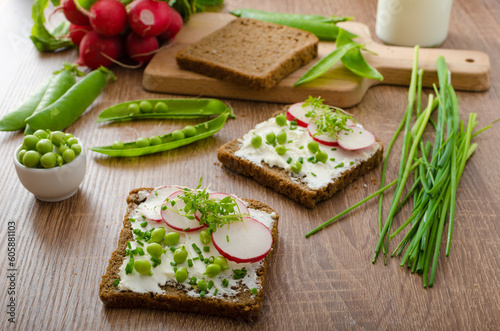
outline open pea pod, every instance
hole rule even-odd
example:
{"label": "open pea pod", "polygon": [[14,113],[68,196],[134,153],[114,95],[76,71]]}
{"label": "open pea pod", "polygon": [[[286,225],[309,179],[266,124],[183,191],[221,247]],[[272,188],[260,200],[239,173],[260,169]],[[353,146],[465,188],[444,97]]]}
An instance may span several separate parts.
{"label": "open pea pod", "polygon": [[98,115],[97,122],[114,121],[123,121],[141,119],[190,119],[213,115],[220,115],[228,109],[231,110],[229,116],[234,118],[232,111],[227,105],[219,100],[215,99],[153,99],[149,100],[139,100],[121,103],[106,109]]}
{"label": "open pea pod", "polygon": [[168,150],[177,148],[208,137],[219,131],[225,124],[228,117],[231,113],[231,109],[227,109],[224,113],[214,119],[195,125],[196,133],[192,136],[178,140],[174,140],[173,134],[170,133],[160,136],[161,140],[160,144],[143,147],[138,147],[136,142],[130,142],[123,144],[123,148],[117,149],[112,147],[111,145],[107,146],[102,146],[90,148],[93,151],[111,156],[126,157],[130,157],[139,156],[161,152]]}

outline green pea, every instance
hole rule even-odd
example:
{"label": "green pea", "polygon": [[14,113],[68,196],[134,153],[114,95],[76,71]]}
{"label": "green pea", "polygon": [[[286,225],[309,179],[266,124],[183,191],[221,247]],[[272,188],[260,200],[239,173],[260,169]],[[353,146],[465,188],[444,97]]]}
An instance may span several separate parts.
{"label": "green pea", "polygon": [[164,239],[166,231],[165,230],[163,227],[159,227],[152,231],[150,241],[155,243],[159,243]]}
{"label": "green pea", "polygon": [[284,144],[286,143],[287,139],[287,135],[285,131],[280,131],[282,132],[279,132],[276,138],[278,143],[283,145]]}
{"label": "green pea", "polygon": [[114,141],[112,145],[112,148],[115,149],[123,149],[124,147],[124,143],[120,141]]}
{"label": "green pea", "polygon": [[70,138],[74,138],[74,135],[70,133],[65,133],[66,137],[69,139]]}
{"label": "green pea", "polygon": [[187,137],[191,137],[196,135],[197,133],[197,131],[195,127],[193,126],[187,126],[183,129],[186,138]]}
{"label": "green pea", "polygon": [[221,268],[221,270],[224,270],[229,269],[228,262],[226,258],[221,256],[216,256],[214,260],[214,264],[218,264]]}
{"label": "green pea", "polygon": [[63,154],[65,150],[69,149],[70,148],[66,145],[61,145],[63,146],[60,146],[57,150],[58,153],[62,155]]}
{"label": "green pea", "polygon": [[66,142],[66,144],[70,147],[75,144],[78,144],[78,140],[76,138],[73,137],[69,138]]}
{"label": "green pea", "polygon": [[170,232],[166,234],[164,240],[165,245],[169,246],[173,246],[177,244],[179,242],[180,238],[180,234],[176,232]]}
{"label": "green pea", "polygon": [[65,163],[69,163],[73,161],[75,158],[75,153],[72,149],[68,149],[64,151],[62,155],[63,158]]}
{"label": "green pea", "polygon": [[324,163],[328,160],[328,154],[324,151],[323,151],[320,150],[315,153],[315,157],[317,161]]}
{"label": "green pea", "polygon": [[251,139],[251,143],[254,148],[259,148],[261,146],[262,142],[262,137],[259,135],[254,135]]}
{"label": "green pea", "polygon": [[150,145],[152,146],[162,144],[162,139],[158,136],[153,136],[149,138]]}
{"label": "green pea", "polygon": [[163,113],[168,111],[168,106],[163,102],[157,102],[154,107],[154,112],[156,112]]}
{"label": "green pea", "polygon": [[181,140],[185,138],[185,135],[183,131],[181,130],[176,130],[172,132],[172,137],[174,141]]}
{"label": "green pea", "polygon": [[209,244],[211,241],[211,236],[209,232],[210,231],[204,230],[203,229],[200,233],[200,241],[204,244]]}
{"label": "green pea", "polygon": [[26,149],[21,149],[18,154],[18,160],[22,165],[23,161],[22,162],[23,158],[23,157],[26,152]]}
{"label": "green pea", "polygon": [[173,255],[174,262],[178,264],[185,262],[187,258],[188,254],[187,250],[186,250],[185,246],[181,246],[183,247],[176,249]]}
{"label": "green pea", "polygon": [[60,146],[66,143],[67,139],[68,139],[65,133],[61,131],[55,131],[50,134],[50,138],[55,146],[59,147]]}
{"label": "green pea", "polygon": [[276,152],[280,155],[284,155],[288,149],[282,145],[280,145],[276,147]]}
{"label": "green pea", "polygon": [[134,103],[133,103],[128,106],[129,115],[130,114],[132,116],[137,114],[140,113],[140,108],[138,104]]}
{"label": "green pea", "polygon": [[71,147],[71,148],[75,153],[76,155],[80,155],[82,151],[82,149],[81,145],[77,144],[73,144]]}
{"label": "green pea", "polygon": [[45,168],[51,168],[55,167],[57,160],[56,154],[52,152],[48,152],[48,153],[43,154],[40,159],[40,164]]}
{"label": "green pea", "polygon": [[280,126],[282,126],[286,125],[287,121],[286,117],[284,116],[286,115],[281,114],[277,116],[276,115],[275,121],[276,119],[276,123]]}
{"label": "green pea", "polygon": [[30,150],[36,150],[36,146],[37,144],[40,140],[37,136],[31,135],[26,135],[23,139],[23,143],[29,151]]}
{"label": "green pea", "polygon": [[188,272],[186,268],[184,267],[180,268],[175,272],[175,277],[177,281],[181,283],[185,281],[188,277]]}
{"label": "green pea", "polygon": [[310,152],[312,153],[316,153],[319,149],[319,143],[316,141],[312,141],[310,142],[309,142],[307,146]]}
{"label": "green pea", "polygon": [[269,132],[266,136],[266,141],[270,144],[274,143],[274,142],[276,138],[276,136],[274,132]]}
{"label": "green pea", "polygon": [[31,167],[32,168],[36,167],[39,163],[40,159],[40,153],[36,151],[30,150],[24,154],[22,163],[27,167]]}
{"label": "green pea", "polygon": [[141,101],[139,105],[140,108],[142,112],[147,113],[149,113],[153,111],[153,107],[151,103],[148,101]]}
{"label": "green pea", "polygon": [[149,255],[153,256],[151,257],[155,257],[159,258],[162,255],[163,251],[162,247],[160,244],[156,243],[151,243],[153,244],[149,244],[146,249]]}
{"label": "green pea", "polygon": [[36,131],[32,134],[34,135],[40,139],[46,139],[50,136],[49,135],[45,130],[43,130],[40,129]]}
{"label": "green pea", "polygon": [[301,171],[302,167],[302,163],[298,161],[294,161],[291,165],[291,170],[296,173],[299,173]]}
{"label": "green pea", "polygon": [[206,282],[202,279],[197,282],[198,287],[200,290],[201,291],[205,291],[207,290],[207,286]]}
{"label": "green pea", "polygon": [[62,166],[64,164],[64,160],[63,158],[60,154],[56,154],[57,162],[59,166]]}
{"label": "green pea", "polygon": [[36,149],[40,154],[44,154],[52,151],[53,149],[53,142],[48,139],[40,139],[36,145]]}
{"label": "green pea", "polygon": [[152,275],[151,270],[151,265],[149,261],[145,260],[136,260],[134,263],[134,268],[139,274],[148,275]]}
{"label": "green pea", "polygon": [[210,264],[206,267],[205,274],[209,277],[214,277],[218,275],[221,271],[222,270],[220,265],[218,264],[212,263],[214,264]]}
{"label": "green pea", "polygon": [[136,145],[138,148],[142,148],[150,146],[150,142],[148,138],[144,137],[141,137],[136,140]]}

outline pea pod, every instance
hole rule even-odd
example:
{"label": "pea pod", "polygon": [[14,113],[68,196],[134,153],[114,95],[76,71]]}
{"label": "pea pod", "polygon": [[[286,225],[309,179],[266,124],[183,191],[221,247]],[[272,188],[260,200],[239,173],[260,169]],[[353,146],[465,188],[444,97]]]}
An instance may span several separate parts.
{"label": "pea pod", "polygon": [[156,153],[177,148],[208,137],[219,131],[224,125],[232,110],[227,109],[226,111],[214,119],[199,124],[195,126],[196,130],[196,135],[186,138],[174,141],[172,133],[170,133],[160,136],[162,142],[161,144],[144,147],[138,147],[136,142],[130,142],[123,144],[123,148],[115,149],[111,145],[105,146],[94,147],[90,150],[111,156],[128,157],[132,157]]}
{"label": "pea pod", "polygon": [[[321,40],[330,41],[335,41],[339,32],[339,28],[334,23],[351,19],[347,17],[333,17],[329,18],[317,15],[306,15],[269,12],[252,9],[239,9],[231,11],[230,13],[238,17],[249,18],[288,26],[311,32]],[[348,33],[351,38],[355,38],[357,36],[349,32]]]}
{"label": "pea pod", "polygon": [[[114,121],[123,121],[141,119],[189,119],[221,114],[228,109],[227,104],[215,99],[154,99],[150,100],[139,100],[121,103],[106,109],[98,115],[97,122]],[[166,110],[158,111],[153,110],[152,112],[134,111],[130,105],[137,105],[144,101],[149,102],[155,110],[157,104],[162,103],[166,105]],[[232,113],[228,116],[235,117]]]}
{"label": "pea pod", "polygon": [[[55,74],[44,94],[40,102],[32,114],[35,114],[40,111],[54,103],[56,101],[77,82],[75,78],[76,72],[73,67],[68,67]],[[31,134],[35,131],[27,124],[25,130],[25,134]]]}
{"label": "pea pod", "polygon": [[34,130],[43,129],[49,129],[54,131],[63,130],[77,120],[99,95],[107,84],[108,79],[112,80],[116,79],[110,70],[102,67],[88,74],[72,87],[54,103],[37,113],[29,117],[26,121]]}
{"label": "pea pod", "polygon": [[0,119],[0,131],[13,131],[20,130],[25,128],[25,119],[31,116],[41,101],[45,92],[54,76],[52,76],[45,81],[28,97],[13,111],[7,114]]}

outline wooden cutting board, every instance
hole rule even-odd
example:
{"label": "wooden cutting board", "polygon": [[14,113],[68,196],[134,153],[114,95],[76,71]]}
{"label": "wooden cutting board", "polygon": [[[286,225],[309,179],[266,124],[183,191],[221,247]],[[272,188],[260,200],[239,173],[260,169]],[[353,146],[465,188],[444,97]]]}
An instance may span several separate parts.
{"label": "wooden cutting board", "polygon": [[[364,52],[365,59],[382,73],[385,81],[372,80],[357,76],[345,68],[340,62],[322,76],[310,82],[297,87],[292,86],[312,65],[335,49],[335,42],[319,42],[318,58],[286,77],[279,85],[268,91],[256,91],[249,88],[180,69],[176,64],[175,55],[180,50],[222,27],[235,18],[231,14],[219,13],[202,13],[194,15],[177,36],[175,44],[157,53],[146,68],[143,77],[143,87],[149,91],[205,97],[215,97],[286,103],[302,102],[310,95],[324,98],[326,103],[340,107],[350,107],[359,103],[368,89],[372,86],[380,84],[409,85],[414,53],[413,48],[389,46],[373,42],[368,26],[361,23],[351,22],[340,23],[342,27],[358,35],[357,41],[366,44],[366,48],[378,54],[374,55]],[[445,57],[452,75],[452,83],[456,90],[475,91],[484,91],[490,87],[490,63],[488,55],[478,51],[429,48],[419,50],[419,67],[424,69],[423,85],[430,88],[437,80],[435,60],[441,55]]]}

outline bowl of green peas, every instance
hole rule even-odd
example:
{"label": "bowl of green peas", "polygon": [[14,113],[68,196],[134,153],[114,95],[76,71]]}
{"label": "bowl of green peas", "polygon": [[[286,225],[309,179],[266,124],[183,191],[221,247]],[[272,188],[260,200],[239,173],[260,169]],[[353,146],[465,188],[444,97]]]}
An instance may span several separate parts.
{"label": "bowl of green peas", "polygon": [[14,156],[14,163],[16,171],[21,182],[25,188],[36,196],[39,200],[52,202],[64,200],[74,195],[84,178],[86,170],[86,158],[84,149],[82,143],[71,134],[58,131],[51,132],[48,130],[37,130],[32,134],[24,136],[23,144],[16,149]]}

